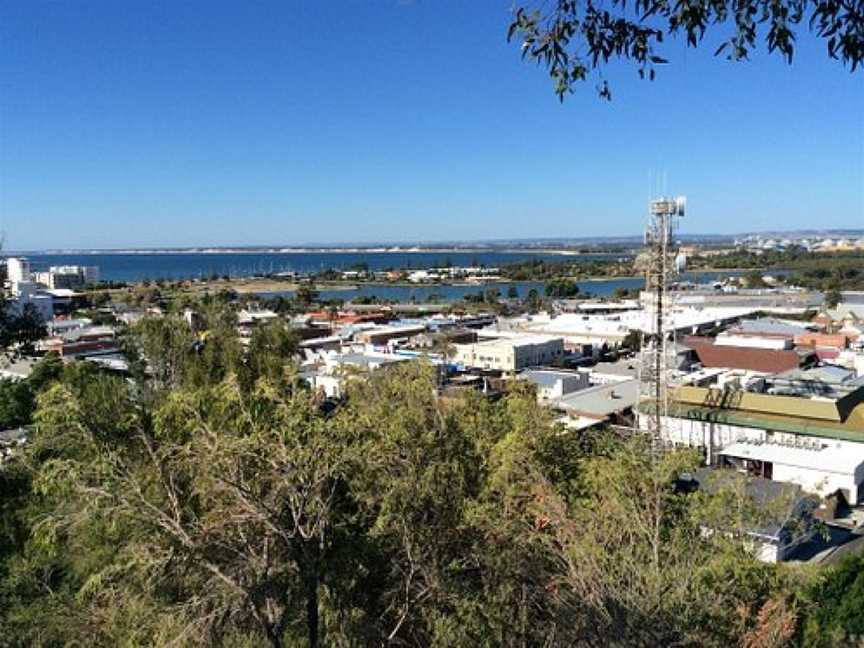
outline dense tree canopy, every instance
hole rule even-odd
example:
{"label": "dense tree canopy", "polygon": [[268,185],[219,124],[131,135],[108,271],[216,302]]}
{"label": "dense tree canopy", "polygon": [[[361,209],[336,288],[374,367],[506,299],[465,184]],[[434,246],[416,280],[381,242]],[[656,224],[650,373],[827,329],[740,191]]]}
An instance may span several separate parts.
{"label": "dense tree canopy", "polygon": [[683,37],[689,46],[698,47],[708,38],[715,38],[710,46],[731,60],[747,59],[751,52],[762,45],[791,62],[794,54],[797,33],[806,28],[825,41],[828,57],[840,61],[854,72],[864,61],[864,3],[860,0],[724,0],[612,0],[604,4],[589,0],[556,0],[550,3],[530,3],[516,8],[507,38],[521,41],[523,57],[536,61],[548,69],[560,100],[594,72],[600,97],[611,98],[611,89],[602,76],[602,69],[614,58],[635,63],[640,78],[655,79],[657,66],[667,63],[663,50],[664,39]]}
{"label": "dense tree canopy", "polygon": [[[814,602],[827,591],[843,607],[842,592],[860,585],[855,566],[825,577],[808,569],[756,563],[742,537],[766,512],[748,504],[737,478],[710,494],[679,490],[677,477],[699,465],[699,456],[681,450],[654,461],[644,441],[603,431],[564,435],[528,384],[515,381],[498,401],[477,393],[440,395],[435,369],[420,360],[347,381],[345,399],[333,409],[300,382],[291,358],[297,340],[281,322],[256,329],[246,349],[238,345],[231,308],[201,310],[210,335],[202,336],[174,316],[143,321],[129,331],[125,344],[140,355],[131,380],[109,375],[90,364],[39,363],[29,386],[36,404],[30,445],[0,468],[0,646],[114,645],[329,646],[786,646],[832,622]],[[857,628],[852,620],[834,633],[845,638]],[[705,527],[727,530],[706,537]]]}
{"label": "dense tree canopy", "polygon": [[21,309],[11,306],[5,298],[0,298],[0,347],[6,351],[32,353],[34,347],[34,343],[43,337],[46,331],[43,319],[34,306],[28,303]]}

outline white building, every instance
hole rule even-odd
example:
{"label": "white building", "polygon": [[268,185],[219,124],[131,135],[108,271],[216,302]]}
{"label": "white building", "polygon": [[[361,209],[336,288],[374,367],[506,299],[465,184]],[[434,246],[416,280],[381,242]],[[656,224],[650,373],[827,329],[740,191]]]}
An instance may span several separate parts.
{"label": "white building", "polygon": [[538,400],[545,402],[560,398],[566,395],[586,388],[590,385],[588,373],[584,372],[541,370],[528,370],[520,374],[519,378],[533,383],[537,389]]}
{"label": "white building", "polygon": [[559,337],[533,336],[517,336],[483,341],[471,344],[456,344],[455,363],[474,368],[503,371],[516,371],[526,368],[546,365],[562,357],[564,353],[563,339]]}
{"label": "white building", "polygon": [[72,289],[81,288],[87,285],[98,283],[99,279],[99,269],[95,266],[86,266],[68,265],[66,266],[51,266],[48,271],[39,272],[33,273],[34,280],[50,289]]}
{"label": "white building", "polygon": [[825,496],[841,491],[851,504],[864,501],[864,387],[837,398],[785,396],[687,386],[678,388],[664,427],[667,440],[673,444],[703,448],[707,463],[732,467],[756,476],[799,485],[806,491]]}
{"label": "white building", "polygon": [[11,257],[7,259],[7,278],[13,292],[17,292],[17,283],[28,282],[31,280],[31,270],[29,260],[23,258]]}

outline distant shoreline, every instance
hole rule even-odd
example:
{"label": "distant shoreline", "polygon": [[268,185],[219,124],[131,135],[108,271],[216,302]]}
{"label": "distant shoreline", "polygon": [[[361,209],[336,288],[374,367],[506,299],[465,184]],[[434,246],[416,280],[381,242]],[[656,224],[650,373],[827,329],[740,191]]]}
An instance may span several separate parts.
{"label": "distant shoreline", "polygon": [[6,256],[22,255],[35,257],[42,256],[107,256],[111,255],[118,256],[128,255],[145,256],[168,255],[269,254],[431,254],[462,254],[477,253],[524,254],[534,253],[548,255],[575,256],[602,256],[618,254],[624,255],[633,254],[629,248],[624,251],[605,251],[601,250],[587,251],[575,248],[558,248],[510,247],[506,248],[488,247],[464,248],[417,248],[380,247],[382,248],[267,248],[255,249],[241,248],[170,249],[130,250],[57,250],[35,251],[7,251]]}

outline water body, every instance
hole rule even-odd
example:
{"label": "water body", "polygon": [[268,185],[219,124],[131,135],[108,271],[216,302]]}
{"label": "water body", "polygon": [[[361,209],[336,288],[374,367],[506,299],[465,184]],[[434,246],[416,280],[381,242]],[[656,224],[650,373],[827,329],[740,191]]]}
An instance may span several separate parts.
{"label": "water body", "polygon": [[[318,295],[323,299],[335,299],[347,301],[361,297],[376,297],[380,300],[423,303],[431,301],[457,301],[468,295],[473,295],[490,290],[498,290],[502,297],[506,297],[511,286],[515,286],[520,298],[525,298],[532,289],[543,295],[545,287],[544,282],[497,282],[480,285],[420,285],[416,286],[362,285],[350,290],[321,290]],[[604,297],[610,296],[619,288],[638,290],[643,287],[644,281],[640,278],[632,277],[577,282],[581,293]],[[742,273],[733,271],[683,273],[681,280],[696,283],[708,283],[723,277],[736,276]],[[282,291],[274,293],[267,293],[262,296],[292,296],[294,291]]]}
{"label": "water body", "polygon": [[446,265],[495,267],[506,264],[534,259],[555,260],[598,260],[621,258],[621,254],[566,255],[526,251],[381,252],[312,252],[258,253],[248,252],[192,253],[122,253],[28,254],[33,270],[46,270],[49,266],[66,265],[87,265],[99,267],[101,279],[106,281],[177,280],[209,277],[215,274],[240,277],[279,272],[311,273],[329,269],[347,269],[363,263],[372,271],[392,269],[421,269]]}
{"label": "water body", "polygon": [[[102,280],[127,282],[162,279],[173,280],[208,277],[214,274],[241,277],[259,274],[291,271],[301,273],[315,272],[327,269],[347,269],[364,262],[370,270],[425,268],[447,265],[462,266],[480,265],[492,267],[533,259],[554,260],[599,260],[621,258],[620,254],[565,255],[523,250],[519,251],[377,252],[316,252],[254,253],[248,252],[192,253],[126,253],[28,254],[33,270],[40,270],[59,265],[94,265],[99,267]],[[452,301],[487,290],[499,290],[502,296],[506,296],[511,282],[480,285],[423,285],[413,286],[363,285],[351,290],[325,290],[320,293],[323,298],[349,300],[363,296],[374,296],[380,299],[404,302],[423,302],[436,297],[443,301]],[[621,278],[598,281],[578,282],[581,292],[601,296],[610,296],[616,288],[639,289],[644,284],[641,278]],[[682,279],[699,283],[741,274],[733,271],[685,273]],[[543,282],[519,282],[514,284],[520,297],[525,297],[532,288],[542,295],[545,290]],[[272,294],[292,295],[289,291]]]}

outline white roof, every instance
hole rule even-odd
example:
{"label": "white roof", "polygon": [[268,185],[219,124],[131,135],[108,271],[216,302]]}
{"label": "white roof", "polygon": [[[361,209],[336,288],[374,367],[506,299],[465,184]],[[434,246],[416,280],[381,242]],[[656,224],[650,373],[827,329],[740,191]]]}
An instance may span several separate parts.
{"label": "white roof", "polygon": [[602,418],[634,406],[638,399],[639,384],[637,380],[633,379],[619,382],[595,386],[566,395],[556,401],[556,407],[563,410],[572,411]]}
{"label": "white roof", "polygon": [[[654,326],[652,314],[647,310],[626,310],[607,315],[600,315],[580,313],[564,313],[553,316],[545,313],[509,320],[508,324],[513,328],[539,334],[543,333],[567,337],[590,336],[598,337],[623,338],[631,330],[650,330]],[[742,317],[755,312],[756,308],[713,307],[713,306],[700,307],[676,305],[668,311],[669,325],[678,330],[686,330],[696,326],[700,326]]]}
{"label": "white roof", "polygon": [[53,297],[64,298],[68,297],[72,297],[78,294],[73,290],[65,288],[57,288],[55,289],[45,289],[44,292],[48,293]]}
{"label": "white roof", "polygon": [[383,334],[400,333],[422,331],[426,329],[425,324],[403,324],[380,326],[374,324],[365,331],[374,334]]}
{"label": "white roof", "polygon": [[[502,331],[501,336],[489,339],[484,339],[474,343],[465,344],[460,346],[482,345],[486,346],[503,345],[514,347],[537,345],[545,344],[554,341],[564,341],[560,336],[536,335],[531,335]],[[487,334],[493,334],[489,330]]]}
{"label": "white roof", "polygon": [[[757,443],[740,441],[732,444],[723,449],[720,454],[729,456],[768,462],[820,471],[846,475],[854,474],[857,468],[864,463],[864,444],[847,444],[839,446],[836,441],[824,444],[820,441],[815,442],[813,447],[797,446],[775,443]],[[859,445],[860,449],[854,446]]]}

